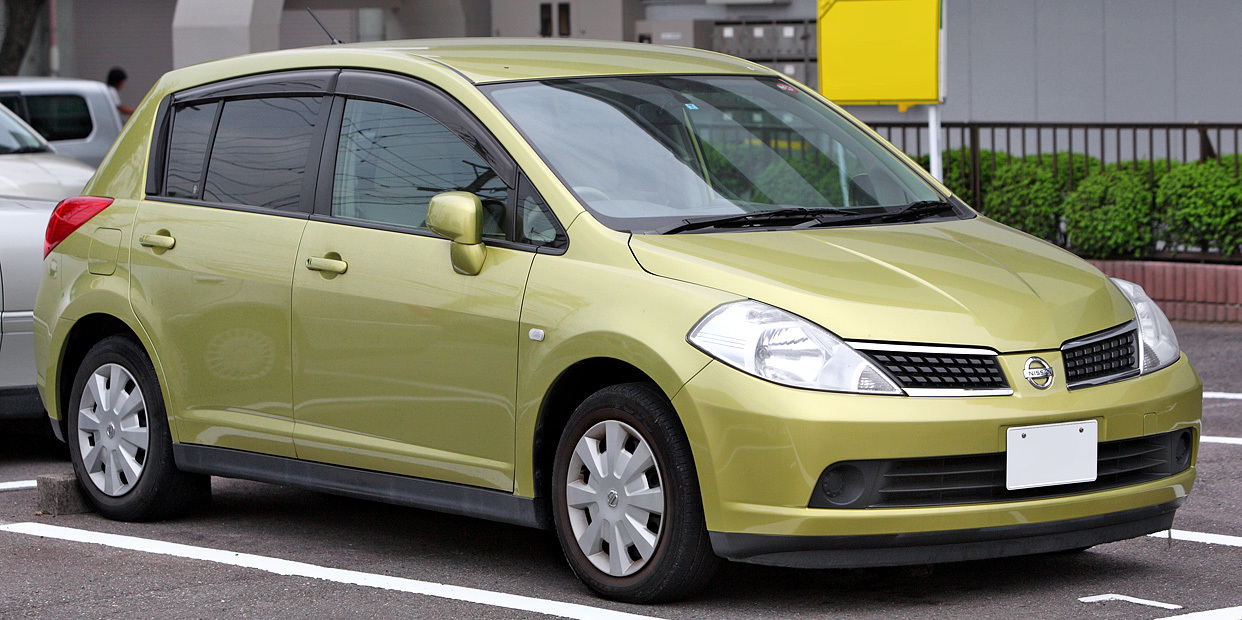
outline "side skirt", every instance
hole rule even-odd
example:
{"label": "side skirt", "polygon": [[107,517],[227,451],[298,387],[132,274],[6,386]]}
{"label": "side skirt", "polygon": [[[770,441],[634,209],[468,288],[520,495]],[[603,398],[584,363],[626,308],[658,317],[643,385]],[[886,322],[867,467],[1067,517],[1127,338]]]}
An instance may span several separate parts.
{"label": "side skirt", "polygon": [[537,528],[546,528],[550,522],[536,500],[516,496],[511,493],[456,484],[222,448],[189,444],[175,443],[173,449],[176,465],[182,471],[258,481],[340,495]]}

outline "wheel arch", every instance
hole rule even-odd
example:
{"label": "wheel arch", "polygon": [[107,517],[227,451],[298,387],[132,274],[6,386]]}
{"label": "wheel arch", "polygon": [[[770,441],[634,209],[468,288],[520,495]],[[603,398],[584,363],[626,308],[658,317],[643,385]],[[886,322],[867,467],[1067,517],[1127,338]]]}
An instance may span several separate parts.
{"label": "wheel arch", "polygon": [[568,367],[553,381],[542,401],[532,440],[532,472],[535,498],[539,505],[538,514],[546,526],[551,526],[550,490],[553,462],[561,434],[574,410],[588,397],[599,390],[612,385],[635,382],[648,383],[658,388],[656,381],[637,367],[619,359],[607,357],[595,357],[582,360]]}
{"label": "wheel arch", "polygon": [[51,356],[55,363],[55,369],[48,377],[46,399],[49,413],[62,432],[67,432],[67,409],[74,380],[81,362],[93,346],[104,339],[116,335],[123,335],[132,339],[145,351],[155,367],[157,376],[162,381],[159,366],[140,327],[112,313],[100,311],[83,315],[69,324],[64,335],[55,340],[57,353]]}

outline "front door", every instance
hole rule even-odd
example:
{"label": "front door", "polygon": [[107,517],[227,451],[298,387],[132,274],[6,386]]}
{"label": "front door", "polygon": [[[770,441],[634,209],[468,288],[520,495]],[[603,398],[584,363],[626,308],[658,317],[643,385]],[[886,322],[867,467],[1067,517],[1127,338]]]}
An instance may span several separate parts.
{"label": "front door", "polygon": [[[327,139],[323,177],[332,163],[333,187],[323,192],[303,237],[293,281],[293,357],[296,451],[302,459],[498,489],[512,489],[518,329],[522,297],[534,252],[505,243],[512,172],[498,174],[460,134],[436,120],[416,90],[394,101],[338,96],[334,118],[340,118],[340,131]],[[445,191],[469,191],[481,197],[486,211],[484,235],[488,242],[486,262],[478,276],[455,274],[449,259],[450,241],[434,236],[424,227],[430,197]],[[345,268],[342,274],[308,267],[309,258],[330,258]]]}

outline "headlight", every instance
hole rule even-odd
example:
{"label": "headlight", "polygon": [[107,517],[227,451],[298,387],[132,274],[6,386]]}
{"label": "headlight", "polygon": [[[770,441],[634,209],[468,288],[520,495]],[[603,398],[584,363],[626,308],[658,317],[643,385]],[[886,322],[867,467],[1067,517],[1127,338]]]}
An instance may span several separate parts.
{"label": "headlight", "polygon": [[802,318],[761,302],[749,300],[725,304],[714,309],[700,320],[689,333],[687,339],[690,343],[714,358],[747,373],[776,383],[795,387],[831,391],[899,395],[903,393],[887,376],[847,344],[823,328]]}
{"label": "headlight", "polygon": [[1141,373],[1145,374],[1165,367],[1176,361],[1180,355],[1180,348],[1172,326],[1166,316],[1153,300],[1147,296],[1142,287],[1128,281],[1112,277],[1113,281],[1132,304],[1137,318],[1142,345],[1140,360]]}

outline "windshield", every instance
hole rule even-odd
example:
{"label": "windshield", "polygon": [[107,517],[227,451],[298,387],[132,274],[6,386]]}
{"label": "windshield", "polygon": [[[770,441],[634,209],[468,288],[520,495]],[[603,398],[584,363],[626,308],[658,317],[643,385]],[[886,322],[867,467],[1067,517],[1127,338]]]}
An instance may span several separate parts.
{"label": "windshield", "polygon": [[6,108],[0,111],[0,154],[40,152],[48,150],[46,143],[12,114]]}
{"label": "windshield", "polygon": [[[894,155],[845,118],[796,87],[780,79],[743,76],[660,76],[570,79],[498,84],[483,89],[592,214],[613,229],[631,232],[676,232],[688,229],[683,223],[707,220],[767,228],[787,224],[807,224],[807,210],[814,210],[815,224],[831,225],[834,219],[850,224],[863,223],[860,216],[892,214],[919,203],[940,203],[946,199]],[[925,217],[963,217],[967,209],[925,210]]]}

